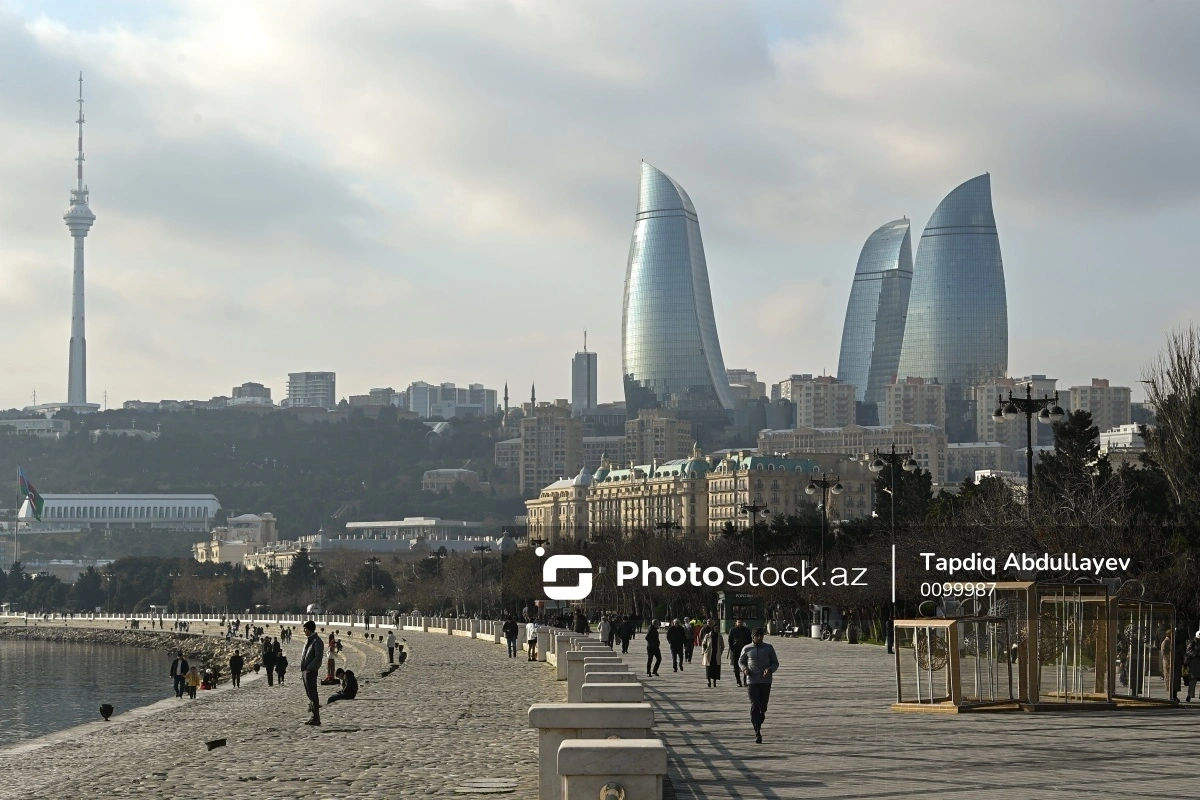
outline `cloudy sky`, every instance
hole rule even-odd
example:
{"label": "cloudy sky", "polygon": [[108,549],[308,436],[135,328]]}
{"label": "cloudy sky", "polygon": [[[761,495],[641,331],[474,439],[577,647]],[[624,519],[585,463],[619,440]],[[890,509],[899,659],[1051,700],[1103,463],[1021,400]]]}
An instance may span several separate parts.
{"label": "cloudy sky", "polygon": [[76,77],[85,72],[87,180],[97,221],[88,240],[89,401],[208,398],[248,379],[265,383],[281,398],[288,371],[336,370],[340,395],[419,380],[510,384],[517,398],[536,380],[540,399],[568,396],[570,358],[587,327],[589,348],[599,353],[601,400],[620,397],[620,303],[641,158],[655,164],[686,187],[699,210],[725,363],[757,370],[768,383],[795,372],[835,372],[845,305],[859,248],[874,227],[904,214],[914,220],[914,241],[941,197],[967,178],[990,171],[1007,280],[1013,374],[1047,373],[1069,386],[1101,375],[1134,387],[1170,329],[1194,321],[1200,288],[1193,236],[1200,203],[1200,6],[1186,2],[875,3],[535,2],[117,2],[0,0],[0,332],[0,408],[65,399],[70,318],[71,242],[62,220],[73,179]]}

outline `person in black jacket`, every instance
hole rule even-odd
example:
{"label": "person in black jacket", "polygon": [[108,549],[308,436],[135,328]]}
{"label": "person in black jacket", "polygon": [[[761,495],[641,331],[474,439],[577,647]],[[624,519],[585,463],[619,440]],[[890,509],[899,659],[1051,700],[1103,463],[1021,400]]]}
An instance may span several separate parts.
{"label": "person in black jacket", "polygon": [[236,649],[234,655],[230,658],[229,663],[232,686],[236,688],[240,688],[240,679],[244,666],[244,658]]}
{"label": "person in black jacket", "polygon": [[676,619],[667,629],[666,637],[671,651],[673,671],[682,671],[684,662],[684,652],[686,639],[691,634],[683,626],[680,619]]}
{"label": "person in black jacket", "polygon": [[508,655],[511,659],[516,657],[518,650],[517,640],[519,632],[519,628],[517,622],[511,617],[507,617],[502,628],[502,631],[506,639],[508,651]]}
{"label": "person in black jacket", "polygon": [[652,620],[650,626],[645,635],[647,651],[647,676],[658,676],[658,671],[662,658],[661,654],[659,632],[658,633],[659,624],[658,620]]}
{"label": "person in black jacket", "polygon": [[635,626],[627,614],[617,628],[617,638],[620,640],[622,653],[628,653],[629,644],[633,637],[635,632]]}
{"label": "person in black jacket", "polygon": [[582,611],[577,609],[575,613],[573,624],[573,629],[575,633],[583,634],[587,634],[591,632],[590,624]]}
{"label": "person in black jacket", "polygon": [[320,706],[319,696],[317,691],[318,675],[324,655],[324,645],[319,635],[315,633],[316,626],[314,620],[307,620],[302,626],[307,637],[300,664],[306,693],[309,699],[312,718],[305,724],[317,726],[321,725],[319,710]]}
{"label": "person in black jacket", "polygon": [[728,633],[729,653],[733,671],[739,686],[743,686],[741,670],[738,661],[745,646],[751,643],[752,637],[751,631],[744,623],[744,619],[738,618]]}
{"label": "person in black jacket", "polygon": [[261,659],[266,672],[267,681],[269,686],[274,685],[274,668],[276,657],[276,651],[269,637],[263,643],[261,647]]}
{"label": "person in black jacket", "polygon": [[177,698],[181,698],[186,687],[186,676],[190,668],[188,661],[184,657],[184,653],[180,651],[172,663],[169,674],[173,681],[173,687]]}
{"label": "person in black jacket", "polygon": [[350,700],[355,699],[358,691],[358,683],[353,671],[339,668],[335,671],[335,675],[341,682],[341,690],[335,694],[331,695],[327,702],[327,706],[339,700]]}

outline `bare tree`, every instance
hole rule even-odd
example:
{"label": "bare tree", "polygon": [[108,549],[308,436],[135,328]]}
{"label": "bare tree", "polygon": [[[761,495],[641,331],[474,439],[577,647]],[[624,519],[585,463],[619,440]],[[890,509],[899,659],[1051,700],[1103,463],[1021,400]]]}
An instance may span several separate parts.
{"label": "bare tree", "polygon": [[1145,370],[1144,379],[1148,401],[1155,411],[1157,422],[1154,427],[1144,427],[1142,432],[1149,457],[1162,469],[1176,504],[1186,511],[1200,508],[1200,329],[1192,326],[1176,330],[1168,335],[1167,343],[1157,360]]}

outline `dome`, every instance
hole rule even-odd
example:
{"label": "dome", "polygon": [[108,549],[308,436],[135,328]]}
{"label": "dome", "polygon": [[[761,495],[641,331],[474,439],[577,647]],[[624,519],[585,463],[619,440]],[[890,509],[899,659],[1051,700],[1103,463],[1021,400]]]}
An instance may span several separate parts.
{"label": "dome", "polygon": [[572,481],[571,485],[586,487],[591,485],[593,481],[593,475],[588,471],[586,466],[581,468],[579,473]]}

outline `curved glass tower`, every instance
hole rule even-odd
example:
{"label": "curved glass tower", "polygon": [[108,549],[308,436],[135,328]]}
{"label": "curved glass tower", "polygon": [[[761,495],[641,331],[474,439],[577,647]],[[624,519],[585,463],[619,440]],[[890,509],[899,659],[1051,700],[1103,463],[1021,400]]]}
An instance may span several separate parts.
{"label": "curved glass tower", "polygon": [[867,240],[859,256],[845,319],[837,375],[838,381],[856,386],[856,401],[877,404],[883,400],[885,387],[895,379],[903,340],[913,274],[909,219],[904,218],[887,223],[875,230]]}
{"label": "curved glass tower", "polygon": [[707,271],[697,214],[689,196],[678,183],[648,163],[642,162],[638,208],[629,255],[624,290],[622,329],[622,362],[628,415],[633,419],[640,409],[658,407],[669,409],[679,418],[705,424],[723,424],[726,410],[734,406],[717,335]]}
{"label": "curved glass tower", "polygon": [[960,185],[943,199],[926,225],[918,249],[901,354],[897,376],[936,379],[946,386],[948,415],[954,394],[966,398],[970,386],[987,379],[1007,375],[1008,339],[1007,308],[1002,259],[990,194],[990,174],[983,174]]}

